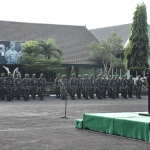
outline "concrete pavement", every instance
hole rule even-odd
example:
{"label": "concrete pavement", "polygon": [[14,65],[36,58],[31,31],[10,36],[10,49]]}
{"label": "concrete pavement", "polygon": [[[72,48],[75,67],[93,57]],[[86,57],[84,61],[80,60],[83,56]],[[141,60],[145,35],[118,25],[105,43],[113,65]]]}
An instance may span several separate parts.
{"label": "concrete pavement", "polygon": [[93,132],[85,130],[76,129],[74,123],[75,119],[82,118],[83,113],[90,113],[113,112],[143,112],[147,111],[147,96],[142,96],[142,99],[138,99],[134,98],[130,99],[124,99],[120,98],[115,100],[110,98],[106,99],[99,100],[95,99],[85,100],[84,99],[78,100],[72,100],[69,98],[67,102],[67,117],[70,119],[59,119],[65,115],[65,101],[63,100],[57,99],[53,96],[46,96],[44,101],[36,100],[25,101],[21,100],[7,101],[0,101],[0,150],[134,150],[149,150],[149,143],[147,142],[115,136],[110,135],[97,132]]}

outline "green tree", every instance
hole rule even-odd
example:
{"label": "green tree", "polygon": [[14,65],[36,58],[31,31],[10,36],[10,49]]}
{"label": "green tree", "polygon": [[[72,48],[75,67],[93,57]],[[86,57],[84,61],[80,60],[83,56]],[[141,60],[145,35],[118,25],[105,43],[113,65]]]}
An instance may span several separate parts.
{"label": "green tree", "polygon": [[70,72],[70,77],[71,77],[73,73],[76,77],[75,69],[74,71],[74,66],[72,66],[71,73]]}
{"label": "green tree", "polygon": [[124,53],[122,45],[122,41],[121,37],[117,36],[118,35],[114,32],[112,32],[110,36],[105,40],[100,41],[99,43],[93,42],[88,45],[91,47],[92,51],[90,54],[90,58],[98,62],[102,62],[104,69],[105,74],[109,75],[112,68],[120,68],[125,69],[125,65],[121,58],[117,58],[118,55]]}
{"label": "green tree", "polygon": [[149,44],[148,31],[147,16],[146,7],[144,3],[140,4],[138,4],[134,13],[133,21],[131,29],[131,34],[129,38],[129,42],[125,52],[125,59],[127,63],[127,69],[139,71],[146,70],[149,68],[148,60],[149,50]]}
{"label": "green tree", "polygon": [[21,61],[21,63],[26,70],[30,70],[32,72],[52,72],[62,69],[61,67],[62,57],[62,51],[56,47],[55,46],[54,40],[49,39],[48,41],[45,41],[41,39],[37,39],[39,40],[32,41],[28,41],[22,44],[23,48],[23,54],[20,61]]}

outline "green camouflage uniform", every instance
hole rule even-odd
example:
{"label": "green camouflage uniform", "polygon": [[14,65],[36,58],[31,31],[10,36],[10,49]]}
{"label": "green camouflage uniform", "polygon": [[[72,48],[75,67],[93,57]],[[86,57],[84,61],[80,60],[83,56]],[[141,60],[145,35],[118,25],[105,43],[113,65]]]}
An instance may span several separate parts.
{"label": "green camouflage uniform", "polygon": [[122,75],[122,77],[120,81],[120,84],[121,96],[124,97],[124,90],[123,85],[124,77],[126,76]]}
{"label": "green camouflage uniform", "polygon": [[89,93],[90,79],[89,81],[88,74],[86,74],[84,79],[83,80],[82,84],[84,91],[84,98],[87,99],[88,99]]}
{"label": "green camouflage uniform", "polygon": [[103,91],[102,92],[103,98],[106,98],[106,94],[108,87],[108,80],[106,79],[106,75],[102,76],[104,77],[103,80]]}
{"label": "green camouflage uniform", "polygon": [[38,79],[37,79],[35,74],[33,74],[31,80],[31,95],[32,99],[36,99],[37,89]]}
{"label": "green camouflage uniform", "polygon": [[140,98],[141,100],[141,94],[142,86],[142,82],[140,78],[142,77],[140,76],[137,77],[139,78],[135,81],[136,91],[136,98]]}
{"label": "green camouflage uniform", "polygon": [[130,75],[130,78],[128,80],[128,89],[129,87],[128,92],[129,98],[133,98],[132,95],[134,87],[134,80],[132,79],[132,75]]}
{"label": "green camouflage uniform", "polygon": [[9,72],[7,77],[6,78],[6,96],[8,101],[11,101],[12,99],[12,89],[14,85],[14,81],[12,77],[10,72]]}
{"label": "green camouflage uniform", "polygon": [[112,76],[114,77],[110,80],[110,84],[112,92],[111,98],[112,97],[114,100],[116,97],[116,82],[115,75]]}
{"label": "green camouflage uniform", "polygon": [[110,97],[112,96],[112,90],[110,85],[110,81],[112,77],[113,76],[109,75],[108,80],[108,87],[107,91],[108,89],[107,96]]}
{"label": "green camouflage uniform", "polygon": [[21,94],[22,90],[21,92],[22,86],[22,80],[19,76],[19,74],[17,74],[17,76],[14,80],[15,94],[15,98],[16,96],[17,100],[21,100],[20,98],[21,96]]}
{"label": "green camouflage uniform", "polygon": [[94,79],[93,74],[91,74],[90,77],[89,81],[90,81],[89,94],[90,98],[94,98],[95,91],[95,87],[96,83],[95,78]]}
{"label": "green camouflage uniform", "polygon": [[6,81],[5,74],[3,73],[1,74],[0,83],[0,97],[3,101],[5,99],[6,87]]}
{"label": "green camouflage uniform", "polygon": [[60,75],[59,73],[56,79],[55,78],[54,89],[56,94],[56,98],[60,98],[60,82],[59,84],[60,79]]}
{"label": "green camouflage uniform", "polygon": [[43,74],[40,74],[40,78],[38,78],[38,98],[40,98],[40,100],[43,100],[43,95],[46,90],[46,80],[47,79],[43,78]]}
{"label": "green camouflage uniform", "polygon": [[122,84],[123,86],[123,92],[124,90],[123,96],[126,100],[127,99],[128,91],[128,82],[126,74],[125,76]]}
{"label": "green camouflage uniform", "polygon": [[66,76],[64,75],[62,75],[62,79],[60,81],[60,90],[61,100],[66,100],[67,98],[68,93],[67,90],[68,82],[67,84]]}
{"label": "green camouflage uniform", "polygon": [[116,75],[116,97],[119,98],[120,88],[120,80],[118,75]]}
{"label": "green camouflage uniform", "polygon": [[82,82],[81,75],[78,75],[77,84],[77,95],[78,99],[81,99],[82,87]]}
{"label": "green camouflage uniform", "polygon": [[25,101],[28,101],[29,100],[30,88],[31,83],[29,78],[29,74],[25,74],[25,77],[22,81],[23,95]]}
{"label": "green camouflage uniform", "polygon": [[100,74],[99,76],[98,74],[96,81],[96,95],[98,99],[102,99],[103,98],[102,96],[103,92],[102,94],[103,85],[103,81]]}
{"label": "green camouflage uniform", "polygon": [[70,95],[72,100],[75,100],[75,95],[77,88],[77,81],[74,74],[72,74],[72,78],[70,80]]}

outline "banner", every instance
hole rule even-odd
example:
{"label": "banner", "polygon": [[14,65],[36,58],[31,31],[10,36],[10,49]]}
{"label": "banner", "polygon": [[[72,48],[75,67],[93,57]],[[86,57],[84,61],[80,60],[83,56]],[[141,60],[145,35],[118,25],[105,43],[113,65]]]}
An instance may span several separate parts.
{"label": "banner", "polygon": [[23,54],[21,46],[22,42],[12,41],[0,41],[0,64],[20,64],[20,58]]}

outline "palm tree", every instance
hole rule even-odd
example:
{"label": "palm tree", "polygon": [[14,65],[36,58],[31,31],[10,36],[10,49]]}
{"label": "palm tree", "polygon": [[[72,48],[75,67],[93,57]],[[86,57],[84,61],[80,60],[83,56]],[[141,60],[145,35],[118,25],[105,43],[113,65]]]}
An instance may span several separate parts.
{"label": "palm tree", "polygon": [[43,54],[46,59],[57,58],[58,58],[62,57],[63,53],[62,52],[59,48],[55,47],[55,41],[53,39],[49,39],[46,41],[45,41],[42,39],[38,39],[37,41],[39,46],[43,49]]}

